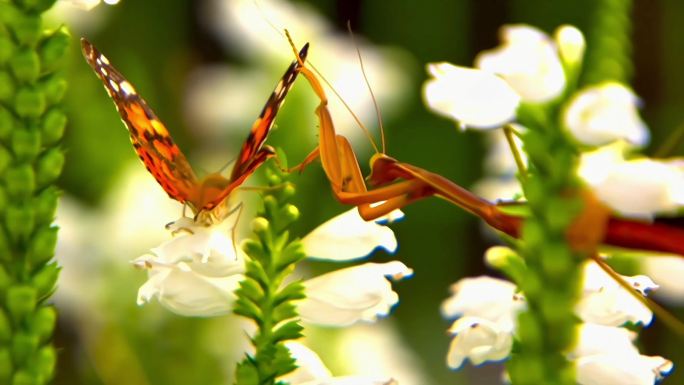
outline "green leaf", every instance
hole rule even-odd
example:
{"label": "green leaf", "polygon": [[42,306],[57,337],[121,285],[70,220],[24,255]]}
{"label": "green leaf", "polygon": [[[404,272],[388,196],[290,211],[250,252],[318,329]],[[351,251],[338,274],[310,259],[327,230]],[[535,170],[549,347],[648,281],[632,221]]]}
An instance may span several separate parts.
{"label": "green leaf", "polygon": [[273,331],[273,340],[276,342],[295,339],[302,337],[303,327],[295,319],[279,326]]}
{"label": "green leaf", "polygon": [[290,283],[276,293],[275,297],[273,301],[275,305],[277,305],[283,302],[288,301],[303,299],[306,297],[305,292],[305,288],[301,282],[302,281],[296,281]]}

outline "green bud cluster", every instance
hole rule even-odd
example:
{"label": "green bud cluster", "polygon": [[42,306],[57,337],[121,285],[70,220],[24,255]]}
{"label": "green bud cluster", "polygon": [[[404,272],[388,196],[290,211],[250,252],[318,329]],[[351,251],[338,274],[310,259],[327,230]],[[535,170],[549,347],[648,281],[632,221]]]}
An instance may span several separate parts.
{"label": "green bud cluster", "polygon": [[70,41],[68,33],[63,29],[44,31],[41,14],[54,4],[56,0],[0,0],[0,384],[35,385],[48,383],[53,377],[56,359],[56,352],[51,340],[56,321],[56,310],[45,302],[54,291],[60,269],[53,260],[58,228],[53,225],[59,193],[54,184],[61,172],[64,162],[64,152],[58,147],[67,122],[66,116],[59,104],[65,92],[66,82],[56,71],[62,62]]}
{"label": "green bud cluster", "polygon": [[530,129],[522,136],[529,163],[529,172],[526,178],[520,178],[529,204],[530,214],[523,227],[522,242],[518,242],[518,251],[524,259],[506,258],[491,261],[503,266],[503,270],[513,278],[524,293],[529,307],[518,318],[519,341],[508,367],[512,383],[518,385],[575,385],[575,369],[565,358],[575,342],[577,319],[573,311],[580,295],[582,255],[573,252],[567,238],[568,229],[582,209],[582,201],[578,194],[580,185],[576,175],[577,161],[577,150],[561,129],[558,105],[523,106],[537,111],[526,111],[522,116],[538,117],[520,122]]}
{"label": "green bud cluster", "polygon": [[266,170],[270,188],[263,194],[263,206],[252,223],[254,238],[244,242],[242,247],[250,258],[246,264],[246,276],[236,291],[237,300],[234,309],[235,313],[253,320],[256,324],[258,329],[251,341],[255,349],[254,355],[248,355],[236,368],[236,385],[268,385],[281,384],[276,378],[292,371],[296,368],[294,360],[283,342],[301,337],[302,328],[297,320],[298,314],[294,301],[305,298],[302,282],[296,281],[285,284],[284,280],[294,269],[295,264],[305,258],[302,243],[297,239],[291,239],[287,228],[299,218],[299,211],[295,206],[289,203],[295,192],[294,186],[287,181],[287,177],[275,166]]}
{"label": "green bud cluster", "polygon": [[600,0],[595,2],[595,8],[591,25],[588,36],[588,47],[585,64],[586,68],[583,74],[583,84],[593,84],[608,80],[613,80],[629,85],[633,72],[631,34],[631,22],[632,0]]}

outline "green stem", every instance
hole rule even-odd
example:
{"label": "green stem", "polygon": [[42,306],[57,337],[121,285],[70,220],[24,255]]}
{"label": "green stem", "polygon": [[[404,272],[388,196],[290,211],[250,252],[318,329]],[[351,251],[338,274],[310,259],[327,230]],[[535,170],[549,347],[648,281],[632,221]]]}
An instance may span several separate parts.
{"label": "green stem", "polygon": [[[507,366],[514,385],[570,385],[575,384],[574,366],[565,358],[575,342],[576,317],[573,310],[580,296],[582,255],[572,251],[566,235],[576,216],[580,213],[582,202],[578,196],[579,186],[576,175],[577,156],[575,148],[565,137],[558,124],[539,125],[521,122],[529,128],[523,137],[528,157],[528,177],[521,180],[531,213],[524,226],[519,254],[525,258],[526,270],[517,283],[524,293],[527,300],[527,310],[520,315],[518,321],[519,343]],[[558,109],[545,106],[546,122],[558,122]]]}
{"label": "green stem", "polygon": [[255,349],[254,355],[246,357],[238,366],[236,372],[236,385],[272,385],[281,383],[276,379],[295,369],[295,363],[283,342],[301,337],[301,327],[296,319],[298,315],[293,301],[304,299],[304,288],[298,281],[283,286],[283,280],[294,270],[294,265],[305,257],[301,243],[296,239],[290,241],[287,229],[298,217],[298,209],[289,203],[295,191],[293,185],[286,181],[286,176],[276,166],[269,169],[270,187],[276,187],[264,191],[263,205],[252,225],[256,238],[245,242],[244,248],[250,259],[246,264],[247,268],[246,276],[236,294],[238,298],[235,307],[235,313],[252,319],[259,328],[251,341]]}
{"label": "green stem", "polygon": [[52,6],[55,0],[0,0],[0,175],[3,187],[0,194],[0,384],[47,384],[53,376],[57,355],[51,341],[57,313],[46,301],[55,289],[59,268],[52,259],[57,239],[57,227],[53,225],[59,192],[54,184],[61,172],[65,157],[59,145],[66,123],[66,116],[58,105],[64,94],[67,82],[54,71],[61,63],[69,43],[69,37],[64,28],[48,32],[43,29],[41,14]]}
{"label": "green stem", "polygon": [[616,81],[629,84],[633,74],[631,34],[631,22],[632,0],[596,0],[593,16],[593,21],[589,32],[587,50],[582,81],[583,85],[594,84],[608,80]]}

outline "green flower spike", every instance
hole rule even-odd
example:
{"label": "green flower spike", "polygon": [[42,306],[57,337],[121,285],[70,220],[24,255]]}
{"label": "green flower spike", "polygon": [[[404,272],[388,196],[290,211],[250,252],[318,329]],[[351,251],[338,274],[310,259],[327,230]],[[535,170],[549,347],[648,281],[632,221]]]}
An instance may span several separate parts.
{"label": "green flower spike", "polygon": [[64,165],[64,154],[58,146],[66,125],[66,116],[58,104],[63,96],[66,86],[65,80],[55,71],[61,64],[69,44],[69,35],[63,28],[48,32],[43,29],[41,14],[52,6],[56,0],[0,0],[0,181],[0,335],[0,384],[35,385],[48,383],[53,376],[56,359],[56,353],[51,341],[56,319],[55,308],[47,304],[47,300],[54,290],[59,270],[53,259],[58,230],[53,224],[59,194],[54,184]]}
{"label": "green flower spike", "polygon": [[256,351],[253,355],[248,355],[238,366],[236,372],[236,385],[263,385],[284,384],[276,379],[296,369],[294,360],[283,342],[301,337],[302,328],[297,319],[298,314],[293,301],[304,298],[304,288],[299,281],[284,284],[284,278],[292,272],[295,264],[306,257],[301,242],[297,239],[291,240],[287,229],[299,216],[299,210],[289,202],[295,193],[294,186],[287,181],[285,174],[275,167],[267,169],[270,189],[263,194],[263,206],[252,223],[254,238],[246,241],[242,246],[250,258],[246,263],[246,276],[236,293],[238,298],[235,305],[235,313],[253,320],[257,326],[257,333],[250,339]]}

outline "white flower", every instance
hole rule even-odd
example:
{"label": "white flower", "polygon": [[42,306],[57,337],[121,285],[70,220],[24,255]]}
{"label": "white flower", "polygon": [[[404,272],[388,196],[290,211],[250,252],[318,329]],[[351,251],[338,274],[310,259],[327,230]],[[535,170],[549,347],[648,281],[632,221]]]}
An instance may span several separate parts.
{"label": "white flower", "polygon": [[133,261],[134,265],[148,270],[148,281],[139,289],[137,303],[141,305],[156,297],[163,306],[178,314],[188,316],[216,316],[231,312],[234,298],[233,292],[243,278],[244,262],[241,252],[235,253],[236,248],[226,229],[225,223],[213,226],[204,226],[196,224],[192,219],[184,217],[170,225],[169,229],[176,235],[170,240]]}
{"label": "white flower", "polygon": [[[427,70],[433,77],[425,83],[423,94],[426,104],[435,112],[455,119],[462,127],[485,128],[495,128],[514,120],[521,100],[530,103],[543,103],[558,97],[566,87],[566,78],[556,44],[542,31],[526,25],[512,25],[502,27],[503,45],[494,49],[480,53],[476,59],[476,69],[455,66],[447,63],[436,63],[428,64]],[[567,59],[575,60],[582,50],[581,33],[573,27],[565,26],[560,28],[556,35],[563,49],[562,54],[571,56]]]}
{"label": "white flower", "polygon": [[452,319],[461,316],[466,316],[480,318],[497,323],[501,329],[511,332],[515,325],[515,319],[518,312],[524,308],[524,301],[522,296],[517,293],[517,288],[513,283],[503,280],[486,276],[471,278],[465,278],[452,285],[450,289],[452,296],[443,302],[441,310],[444,317]]}
{"label": "white flower", "polygon": [[673,366],[671,362],[661,357],[640,355],[637,348],[633,344],[636,333],[623,328],[590,324],[582,324],[579,328],[578,345],[568,357],[574,360],[577,370],[577,382],[581,385],[651,385],[660,380],[670,372]]}
{"label": "white flower", "polygon": [[639,103],[637,96],[628,88],[622,84],[615,82],[605,82],[600,84],[586,87],[574,96],[565,110],[563,116],[564,124],[572,135],[580,142],[587,145],[595,146],[607,144],[616,140],[623,139],[637,146],[645,146],[649,140],[649,133],[645,124],[638,115],[637,107]]}
{"label": "white flower", "polygon": [[298,308],[301,316],[304,321],[318,324],[336,326],[345,326],[360,321],[373,322],[380,316],[386,316],[398,301],[398,295],[393,291],[388,278],[396,281],[411,276],[413,271],[399,261],[393,261],[385,263],[368,263],[339,270],[319,276],[304,282],[307,297],[299,303]]}
{"label": "white flower", "polygon": [[612,326],[607,326],[590,323],[581,323],[578,328],[578,334],[577,345],[568,357],[573,359],[580,357],[604,354],[620,353],[623,354],[638,354],[638,349],[634,346],[633,342],[636,337],[636,333],[625,328]]}
{"label": "white flower", "polygon": [[630,160],[625,160],[623,154],[625,150],[624,143],[618,142],[609,146],[605,146],[594,151],[583,154],[578,172],[581,177],[591,186],[595,194],[603,203],[624,216],[640,218],[651,218],[658,213],[672,212],[684,205],[684,168],[675,162],[658,161],[645,158]]}
{"label": "white flower", "polygon": [[365,221],[359,214],[357,208],[353,208],[325,222],[312,231],[301,240],[308,256],[312,258],[334,261],[348,261],[366,257],[380,247],[390,253],[394,253],[397,248],[397,241],[392,229],[379,223],[385,224],[403,218],[403,213],[399,210],[395,210],[386,216],[375,221]]}
{"label": "white flower", "polygon": [[631,355],[622,356],[618,354],[610,355],[609,354],[583,357],[578,358],[575,363],[577,370],[577,380],[580,385],[653,385],[661,380],[670,373],[673,367],[672,362],[662,357],[657,356]]}
{"label": "white flower", "polygon": [[[236,248],[230,236],[230,229],[234,224],[229,220],[210,226],[205,226],[195,223],[191,218],[182,218],[167,227],[175,236],[134,261],[137,267],[148,269],[149,279],[138,291],[138,304],[142,304],[156,297],[163,306],[181,315],[192,316],[213,316],[230,313],[234,298],[233,292],[243,278],[245,258],[240,250],[235,255]],[[303,320],[324,325],[341,326],[349,325],[359,321],[374,321],[380,316],[386,316],[398,300],[398,295],[394,292],[388,279],[397,280],[410,276],[413,271],[400,262],[394,261],[382,264],[368,263],[331,272],[304,282],[307,298],[301,301],[299,310]],[[391,230],[374,222],[364,222],[355,208],[325,223],[306,237],[305,250],[308,254],[307,244],[313,248],[316,256],[341,261],[361,258],[380,247],[392,250],[396,249],[396,238]],[[387,222],[400,218],[404,215],[398,209],[381,219]],[[325,250],[326,242],[332,250]],[[344,226],[354,226],[350,230]]]}
{"label": "white flower", "polygon": [[520,97],[512,87],[501,78],[491,73],[480,70],[457,66],[447,63],[431,63],[426,67],[432,77],[424,85],[423,93],[426,104],[434,111],[438,113],[454,119],[463,127],[484,128],[497,128],[514,119],[516,111],[520,101]]}
{"label": "white flower", "polygon": [[[576,311],[582,320],[586,322],[610,326],[619,326],[629,322],[645,325],[649,325],[653,317],[652,312],[623,288],[594,262],[586,262],[584,269],[584,278],[583,295],[577,306]],[[643,275],[634,277],[620,276],[642,295],[659,287],[649,278]]]}
{"label": "white flower", "polygon": [[[488,361],[497,361],[506,358],[510,353],[512,342],[516,332],[516,317],[525,305],[523,295],[518,293],[514,284],[499,279],[487,277],[463,278],[451,287],[452,296],[442,304],[442,313],[448,318],[461,316],[449,330],[455,336],[451,343],[447,358],[450,367],[459,368],[467,358],[475,365]],[[593,261],[588,261],[584,267],[583,293],[575,311],[585,323],[580,327],[581,342],[568,357],[573,360],[600,355],[610,355],[618,351],[621,355],[631,354],[629,359],[637,360],[638,352],[632,343],[635,334],[625,329],[616,327],[629,322],[647,325],[652,319],[652,312],[618,284]],[[642,295],[658,287],[647,276],[625,277],[621,277]],[[487,252],[486,258],[490,260],[495,257],[493,254],[506,252],[505,247],[492,247]],[[590,368],[592,360],[584,361]],[[592,338],[600,334],[600,339]]]}
{"label": "white flower", "polygon": [[654,255],[644,257],[642,263],[642,267],[645,273],[657,281],[660,286],[656,294],[660,298],[674,304],[681,304],[684,299],[684,285],[682,285],[682,277],[684,277],[684,261],[681,256]]}
{"label": "white flower", "polygon": [[502,329],[499,324],[482,318],[465,316],[454,322],[448,332],[454,336],[451,342],[447,356],[447,362],[448,366],[454,369],[459,369],[467,358],[474,365],[478,365],[488,361],[497,361],[505,359],[510,353],[513,341],[513,335],[511,330]]}
{"label": "white flower", "polygon": [[476,59],[476,67],[502,76],[517,92],[526,101],[536,103],[544,102],[555,98],[564,90],[566,82],[564,71],[554,43],[545,33],[538,29],[527,25],[508,25],[501,28],[501,35],[502,45],[494,49],[481,52]]}
{"label": "white flower", "polygon": [[316,353],[301,343],[292,341],[285,343],[295,360],[298,367],[295,371],[279,378],[279,380],[295,385],[396,385],[397,383],[389,377],[381,376],[354,376],[334,377],[323,363]]}
{"label": "white flower", "polygon": [[[60,0],[60,3],[68,4],[74,7],[84,10],[90,10],[92,9],[101,3],[101,0]],[[103,0],[102,2],[111,5],[117,4],[120,0]]]}

